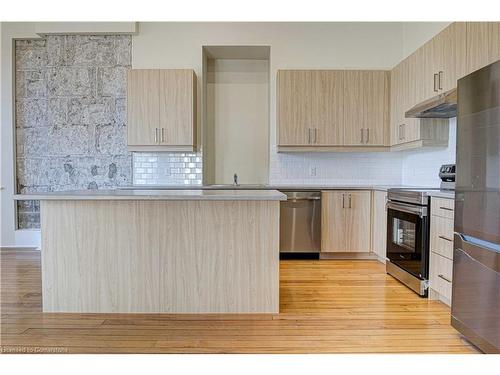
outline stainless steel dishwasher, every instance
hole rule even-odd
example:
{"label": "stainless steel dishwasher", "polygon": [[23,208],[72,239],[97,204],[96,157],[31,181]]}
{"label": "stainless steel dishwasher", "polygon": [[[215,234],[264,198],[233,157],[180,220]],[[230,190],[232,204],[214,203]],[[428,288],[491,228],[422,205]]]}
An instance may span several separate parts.
{"label": "stainless steel dishwasher", "polygon": [[321,191],[281,191],[287,195],[287,200],[280,203],[280,253],[319,253],[321,246]]}

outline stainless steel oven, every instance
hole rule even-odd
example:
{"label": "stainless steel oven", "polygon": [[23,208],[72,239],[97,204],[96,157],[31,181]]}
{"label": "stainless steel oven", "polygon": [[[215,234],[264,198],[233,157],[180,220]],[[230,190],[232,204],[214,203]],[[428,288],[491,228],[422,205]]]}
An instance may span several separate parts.
{"label": "stainless steel oven", "polygon": [[429,259],[429,200],[424,191],[416,190],[408,190],[392,189],[388,191],[387,214],[387,258],[386,271],[422,296],[427,296]]}

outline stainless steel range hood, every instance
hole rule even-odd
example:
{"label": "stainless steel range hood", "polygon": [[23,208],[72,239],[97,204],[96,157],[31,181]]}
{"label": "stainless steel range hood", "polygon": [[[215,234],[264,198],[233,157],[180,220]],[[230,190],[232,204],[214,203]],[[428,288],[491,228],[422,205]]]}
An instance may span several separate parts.
{"label": "stainless steel range hood", "polygon": [[416,105],[405,113],[405,117],[410,118],[449,118],[456,117],[457,113],[457,89],[453,89]]}

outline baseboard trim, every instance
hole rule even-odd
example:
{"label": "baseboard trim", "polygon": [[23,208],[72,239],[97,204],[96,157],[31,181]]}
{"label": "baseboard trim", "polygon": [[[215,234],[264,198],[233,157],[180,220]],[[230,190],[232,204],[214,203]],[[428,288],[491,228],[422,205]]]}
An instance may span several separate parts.
{"label": "baseboard trim", "polygon": [[0,246],[0,251],[39,251],[40,249],[41,248],[35,247],[17,246]]}

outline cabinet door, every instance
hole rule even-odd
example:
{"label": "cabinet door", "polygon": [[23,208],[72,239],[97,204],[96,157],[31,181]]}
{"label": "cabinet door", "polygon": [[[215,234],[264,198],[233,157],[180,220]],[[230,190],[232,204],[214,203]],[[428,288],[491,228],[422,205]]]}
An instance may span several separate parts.
{"label": "cabinet door", "polygon": [[429,66],[430,53],[429,48],[430,44],[427,44],[408,57],[405,66],[405,70],[403,79],[402,121],[399,138],[400,138],[399,144],[415,141],[420,139],[420,120],[415,118],[406,118],[405,114],[410,108],[424,100],[423,98],[432,96],[433,88],[433,81],[428,78],[433,76],[432,72]]}
{"label": "cabinet door", "polygon": [[324,145],[335,146],[343,144],[344,124],[343,126],[344,103],[344,72],[333,70],[319,70],[317,71],[312,71],[312,93],[311,98],[312,104],[311,125],[314,129],[312,135],[313,136],[312,143],[318,145]]}
{"label": "cabinet door", "polygon": [[352,252],[370,252],[371,250],[371,196],[371,192],[367,191],[352,191],[348,193],[348,197],[346,205],[348,207],[346,210],[345,226],[346,246],[345,251]]}
{"label": "cabinet door", "polygon": [[466,57],[467,61],[466,66],[466,73],[468,74],[500,59],[500,22],[469,22],[466,24],[467,44],[467,48]]}
{"label": "cabinet door", "polygon": [[386,210],[387,192],[385,191],[373,191],[372,212],[372,249],[375,254],[381,259],[385,260],[386,256],[387,228],[387,208]]}
{"label": "cabinet door", "polygon": [[399,144],[401,141],[401,126],[403,122],[403,105],[404,87],[405,83],[404,74],[407,70],[406,66],[408,60],[404,60],[391,70],[391,93],[390,97],[391,105],[391,115],[390,138],[390,146]]}
{"label": "cabinet door", "polygon": [[159,70],[145,69],[133,69],[128,71],[127,76],[127,139],[128,145],[135,146],[154,145],[158,145],[158,129],[160,128],[159,101]]}
{"label": "cabinet door", "polygon": [[344,104],[344,145],[360,145],[364,144],[364,129],[366,126],[364,121],[365,99],[364,91],[365,81],[364,83],[365,76],[363,71],[351,70],[353,71],[345,71],[345,86],[344,93],[345,97]]}
{"label": "cabinet door", "polygon": [[345,88],[344,115],[344,145],[377,145],[381,146],[385,144],[386,131],[389,113],[389,99],[388,92],[389,88],[388,73],[385,71],[345,71],[345,77],[344,84]]}
{"label": "cabinet door", "polygon": [[434,52],[432,39],[430,40],[408,57],[409,80],[407,84],[409,91],[405,105],[405,111],[417,104],[438,94],[437,81],[437,73],[434,68]]}
{"label": "cabinet door", "polygon": [[386,136],[389,118],[389,75],[387,71],[364,71],[364,93],[363,122],[365,126],[364,137],[364,144],[380,146],[386,145]]}
{"label": "cabinet door", "polygon": [[346,198],[348,194],[344,191],[327,191],[322,193],[322,202],[321,245],[321,252],[345,252],[347,244],[346,238],[347,234],[346,221],[346,208],[347,203]]}
{"label": "cabinet door", "polygon": [[278,144],[282,146],[292,145],[309,145],[311,140],[312,118],[312,100],[311,96],[312,90],[312,71],[304,70],[282,70],[278,72],[277,96],[278,136]]}
{"label": "cabinet door", "polygon": [[438,76],[437,84],[439,92],[445,92],[457,87],[457,80],[465,75],[466,47],[466,27],[464,22],[455,22],[446,28],[433,39],[434,71]]}
{"label": "cabinet door", "polygon": [[190,69],[171,69],[167,70],[160,70],[159,75],[160,93],[159,97],[160,135],[160,144],[180,146],[194,144],[195,128],[195,103],[196,77],[194,71]]}

